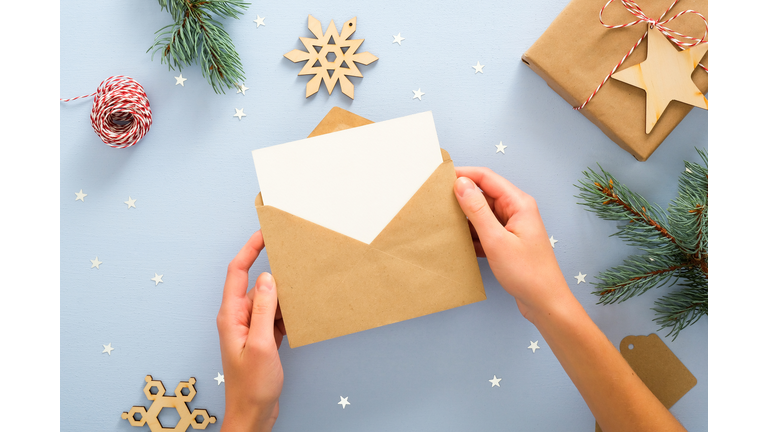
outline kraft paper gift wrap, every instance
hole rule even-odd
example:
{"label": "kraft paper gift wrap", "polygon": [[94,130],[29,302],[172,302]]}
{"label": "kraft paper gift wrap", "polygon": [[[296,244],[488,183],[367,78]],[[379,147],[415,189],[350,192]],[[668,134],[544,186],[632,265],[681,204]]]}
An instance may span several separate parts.
{"label": "kraft paper gift wrap", "polygon": [[[599,22],[598,15],[607,0],[572,0],[523,56],[522,60],[571,106],[579,106],[585,102],[599,84],[646,31],[647,27],[644,23],[621,29],[607,29]],[[607,136],[640,161],[645,161],[691,110],[692,106],[676,101],[671,102],[651,132],[645,134],[646,94],[644,90],[610,78],[590,102],[580,112],[601,129]],[[665,25],[671,29],[692,37],[702,37],[705,26],[702,19],[692,14],[686,14]],[[616,25],[637,20],[616,0],[603,13],[604,23]],[[672,4],[672,0],[637,0],[638,4],[647,16],[657,19]],[[681,11],[691,9],[707,17],[707,0],[680,0],[664,17],[669,18]],[[646,60],[647,36],[618,70],[623,70]],[[707,93],[708,73],[698,66],[692,74],[693,82],[703,93]],[[700,61],[704,66],[708,66],[708,54]]]}

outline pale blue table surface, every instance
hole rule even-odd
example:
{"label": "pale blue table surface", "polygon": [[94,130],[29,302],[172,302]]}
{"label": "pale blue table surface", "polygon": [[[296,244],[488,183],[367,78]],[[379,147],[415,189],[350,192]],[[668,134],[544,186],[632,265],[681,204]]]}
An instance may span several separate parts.
{"label": "pale blue table surface", "polygon": [[[250,151],[306,137],[334,105],[378,122],[431,109],[441,143],[458,165],[488,166],[536,198],[549,233],[556,239],[555,253],[568,283],[589,314],[617,347],[623,336],[656,333],[652,308],[658,289],[619,305],[597,306],[592,284],[577,284],[574,275],[586,272],[587,282],[634,251],[612,235],[617,225],[600,219],[577,204],[575,185],[587,167],[603,166],[638,193],[665,208],[674,196],[684,160],[701,162],[694,148],[708,148],[707,111],[693,109],[647,162],[638,162],[571,107],[520,61],[520,56],[543,32],[568,1],[406,2],[301,1],[253,3],[240,20],[223,19],[244,64],[249,91],[216,96],[195,65],[184,69],[185,86],[174,85],[176,74],[147,53],[157,30],[171,21],[155,1],[61,1],[61,98],[91,93],[105,77],[128,74],[144,86],[151,103],[154,122],[147,136],[131,149],[116,150],[103,144],[89,126],[90,100],[61,104],[61,431],[137,431],[119,416],[133,405],[150,406],[142,391],[146,373],[162,380],[170,392],[180,380],[197,377],[197,395],[188,406],[204,408],[220,419],[207,430],[218,431],[224,414],[224,387],[213,380],[222,369],[215,321],[227,264],[259,225],[253,202],[259,190]],[[475,304],[295,349],[283,343],[280,353],[286,374],[276,431],[468,431],[472,430],[593,431],[594,418],[536,328],[523,318],[481,258],[480,266],[488,299]],[[316,96],[304,98],[307,77],[296,76],[301,68],[282,56],[300,45],[299,36],[309,36],[307,14],[317,17],[325,30],[332,18],[337,25],[357,16],[356,39],[366,39],[361,48],[379,57],[378,62],[360,68],[365,78],[354,78],[354,102],[336,88],[330,97],[323,86]],[[708,321],[706,317],[667,344],[699,381],[671,410],[690,431],[708,430]],[[265,253],[252,268],[251,277],[270,269]],[[537,339],[541,348],[534,353],[525,347]],[[417,88],[426,93],[421,101],[411,98]],[[102,344],[114,346],[112,355],[102,354]],[[500,387],[489,387],[492,376],[501,377]],[[88,194],[84,202],[73,199],[81,189]],[[503,154],[495,152],[499,140],[508,146]],[[398,32],[405,38],[401,46],[391,41]],[[471,68],[478,61],[485,66],[482,75]],[[164,275],[158,287],[150,279],[156,273]],[[235,108],[245,109],[246,117],[234,118]],[[124,205],[129,196],[136,199],[136,209]],[[351,403],[343,409],[337,403],[342,395]],[[96,256],[102,263],[99,269],[89,267]],[[265,18],[265,27],[254,24],[257,15]]]}

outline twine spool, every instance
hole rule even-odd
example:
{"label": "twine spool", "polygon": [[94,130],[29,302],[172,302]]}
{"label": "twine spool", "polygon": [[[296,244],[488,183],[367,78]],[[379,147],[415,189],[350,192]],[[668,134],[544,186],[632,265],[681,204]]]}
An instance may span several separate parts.
{"label": "twine spool", "polygon": [[127,76],[112,76],[101,82],[95,93],[67,99],[59,99],[63,102],[67,102],[82,98],[95,96],[90,117],[91,124],[95,132],[104,143],[113,148],[125,148],[135,145],[148,131],[152,122],[152,116],[149,101],[143,88],[139,83]]}

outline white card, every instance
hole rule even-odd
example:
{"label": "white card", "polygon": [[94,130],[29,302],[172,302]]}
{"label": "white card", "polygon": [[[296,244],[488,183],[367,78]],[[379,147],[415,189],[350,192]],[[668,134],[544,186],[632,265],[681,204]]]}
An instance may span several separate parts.
{"label": "white card", "polygon": [[417,114],[256,150],[252,153],[264,203],[365,243],[371,243],[443,161],[431,111]]}

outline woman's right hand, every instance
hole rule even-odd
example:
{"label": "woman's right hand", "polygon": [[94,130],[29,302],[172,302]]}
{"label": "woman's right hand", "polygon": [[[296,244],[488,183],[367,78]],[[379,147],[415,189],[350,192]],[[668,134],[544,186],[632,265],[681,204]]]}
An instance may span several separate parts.
{"label": "woman's right hand", "polygon": [[508,181],[488,168],[470,167],[456,167],[457,178],[454,187],[456,197],[469,222],[478,257],[487,257],[491,269],[503,288],[514,297],[523,316],[535,324],[536,314],[545,313],[560,299],[571,294],[558,265],[535,200]]}

